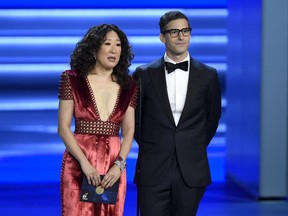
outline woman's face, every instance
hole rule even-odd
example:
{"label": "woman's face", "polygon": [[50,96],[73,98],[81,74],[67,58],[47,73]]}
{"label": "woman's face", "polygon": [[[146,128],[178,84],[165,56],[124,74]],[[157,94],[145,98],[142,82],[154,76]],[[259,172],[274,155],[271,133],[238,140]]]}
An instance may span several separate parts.
{"label": "woman's face", "polygon": [[100,48],[96,56],[97,62],[97,67],[101,67],[107,70],[111,70],[112,69],[118,64],[120,58],[121,52],[121,43],[120,39],[118,35],[115,31],[111,31],[106,34],[106,38],[100,47]]}

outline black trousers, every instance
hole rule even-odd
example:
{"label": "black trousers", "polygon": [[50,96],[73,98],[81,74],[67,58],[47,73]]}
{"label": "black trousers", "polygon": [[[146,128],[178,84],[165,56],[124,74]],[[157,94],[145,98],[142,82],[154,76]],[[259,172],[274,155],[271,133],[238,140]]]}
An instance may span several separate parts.
{"label": "black trousers", "polygon": [[[199,204],[205,192],[206,187],[189,187],[184,181],[179,168],[178,164],[177,159],[173,159],[170,166],[169,171],[166,176],[160,184],[154,187],[148,187],[138,186],[138,191],[140,210],[140,215],[143,216],[196,216]],[[150,177],[153,178],[153,176]]]}

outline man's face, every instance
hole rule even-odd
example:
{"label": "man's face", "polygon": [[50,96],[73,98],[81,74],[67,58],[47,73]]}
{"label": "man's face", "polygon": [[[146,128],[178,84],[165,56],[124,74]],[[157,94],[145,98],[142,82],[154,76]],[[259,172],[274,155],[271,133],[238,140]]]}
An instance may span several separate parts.
{"label": "man's face", "polygon": [[[187,55],[187,51],[190,43],[190,38],[191,36],[189,31],[183,32],[179,32],[178,36],[175,35],[177,35],[177,31],[175,32],[167,32],[163,34],[160,35],[160,40],[165,44],[166,48],[166,52],[169,57],[175,61],[184,59]],[[165,30],[177,29],[176,30],[181,30],[189,28],[189,27],[188,23],[186,19],[176,19],[178,20],[173,20],[168,23]],[[184,34],[186,35],[188,36],[184,36]]]}

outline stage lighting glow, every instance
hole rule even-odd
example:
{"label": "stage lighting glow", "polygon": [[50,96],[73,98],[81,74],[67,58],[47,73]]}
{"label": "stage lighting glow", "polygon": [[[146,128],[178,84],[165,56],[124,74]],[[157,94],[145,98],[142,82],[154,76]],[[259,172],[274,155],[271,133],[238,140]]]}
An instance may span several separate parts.
{"label": "stage lighting glow", "polygon": [[67,64],[56,64],[52,63],[50,64],[1,64],[0,70],[0,74],[4,72],[13,72],[13,74],[24,73],[22,72],[29,73],[34,73],[47,72],[52,73],[56,72],[59,73],[59,71],[63,71],[68,69],[71,67]]}
{"label": "stage lighting glow", "polygon": [[[47,73],[54,74],[52,73],[60,74],[61,71],[68,70],[71,68],[68,64],[54,64],[50,63],[52,64],[2,64],[0,68],[0,74],[6,73],[13,72],[13,74],[18,75],[24,73],[27,75],[27,73],[32,74],[36,73],[37,74],[42,73]],[[206,64],[215,68],[219,71],[226,71],[227,69],[227,64],[225,63],[214,63],[206,62]],[[129,69],[132,73],[138,66],[146,64],[146,62],[140,62],[138,63],[132,63],[132,64]]]}
{"label": "stage lighting glow", "polygon": [[21,98],[24,100],[17,100],[19,101],[12,100],[14,101],[9,101],[1,100],[0,103],[0,111],[5,111],[10,110],[16,111],[16,110],[20,111],[31,110],[54,110],[58,109],[58,100],[56,99],[42,99],[37,98],[33,100],[25,98]]}
{"label": "stage lighting glow", "polygon": [[[24,36],[26,37],[0,37],[0,44],[31,44],[35,45],[40,44],[68,44],[75,45],[81,38],[82,37],[68,36],[57,36],[59,37],[51,36],[46,36],[42,37],[38,36],[32,37],[28,37]],[[196,35],[191,37],[191,42],[194,43],[227,43],[228,41],[227,36],[221,35],[212,35],[208,36]],[[159,36],[130,36],[128,38],[131,44],[146,44],[150,45],[157,44],[161,44],[161,41],[159,40]]]}
{"label": "stage lighting glow", "polygon": [[[52,16],[61,17],[100,17],[107,16],[108,13],[110,17],[112,16],[116,17],[118,16],[125,17],[150,16],[148,17],[154,16],[158,18],[163,15],[167,11],[172,9],[161,9],[145,8],[143,9],[120,9],[122,10],[116,9],[22,9],[0,10],[0,17],[23,17],[21,16],[30,17],[54,17]],[[228,16],[228,10],[226,9],[183,9],[172,8],[174,10],[178,10],[184,13],[189,16]]]}

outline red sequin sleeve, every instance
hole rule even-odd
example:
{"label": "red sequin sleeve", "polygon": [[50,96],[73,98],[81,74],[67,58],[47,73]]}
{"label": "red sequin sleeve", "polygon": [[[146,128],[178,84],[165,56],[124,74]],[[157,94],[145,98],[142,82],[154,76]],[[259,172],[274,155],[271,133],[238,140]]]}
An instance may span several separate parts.
{"label": "red sequin sleeve", "polygon": [[60,80],[58,94],[58,98],[64,100],[72,100],[73,98],[72,90],[70,81],[69,74],[67,72],[63,72],[61,75]]}
{"label": "red sequin sleeve", "polygon": [[133,95],[130,102],[129,106],[134,107],[132,108],[136,108],[137,104],[138,96],[139,92],[139,88],[138,84],[134,83],[132,84],[134,84],[132,89],[131,89],[133,92],[134,90]]}

